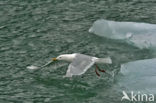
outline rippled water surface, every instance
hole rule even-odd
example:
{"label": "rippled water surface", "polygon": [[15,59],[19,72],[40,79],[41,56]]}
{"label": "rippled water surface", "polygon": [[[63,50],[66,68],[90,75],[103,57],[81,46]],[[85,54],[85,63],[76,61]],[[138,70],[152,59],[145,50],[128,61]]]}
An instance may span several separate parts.
{"label": "rippled water surface", "polygon": [[[122,94],[113,88],[116,83],[114,79],[118,73],[120,66],[120,64],[131,61],[136,60],[156,57],[152,50],[146,49],[139,49],[137,48],[117,40],[111,40],[97,36],[88,32],[89,29],[95,20],[102,18],[110,20],[123,21],[145,22],[150,23],[156,23],[156,1],[154,0],[78,0],[24,0],[0,0],[0,103],[76,103],[113,103],[115,102],[120,103]],[[109,74],[101,74],[101,77],[96,76],[94,71],[95,67],[90,68],[83,76],[76,76],[71,79],[61,77],[65,74],[68,64],[67,62],[56,63],[47,67],[40,71],[33,71],[25,68],[29,65],[42,65],[57,55],[65,53],[73,53],[76,52],[99,57],[105,57],[110,56],[113,60],[113,65],[100,65],[100,67],[106,70]]]}

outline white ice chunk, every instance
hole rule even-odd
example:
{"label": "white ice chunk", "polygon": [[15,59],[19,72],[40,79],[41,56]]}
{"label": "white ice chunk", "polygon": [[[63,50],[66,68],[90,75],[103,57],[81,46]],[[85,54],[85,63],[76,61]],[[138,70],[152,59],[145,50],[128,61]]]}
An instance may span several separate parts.
{"label": "white ice chunk", "polygon": [[121,65],[121,68],[120,73],[122,74],[118,79],[118,83],[121,87],[125,88],[130,91],[137,91],[144,92],[148,92],[156,94],[156,58],[152,59],[140,60],[137,61],[131,62],[126,63]]}
{"label": "white ice chunk", "polygon": [[27,66],[27,69],[38,69],[39,67],[32,65],[31,66]]}
{"label": "white ice chunk", "polygon": [[90,27],[89,32],[93,33],[97,35],[112,39],[119,39],[124,40],[128,43],[130,44],[134,44],[136,46],[140,48],[143,48],[156,47],[156,25],[154,24],[143,23],[129,22],[121,22],[111,21],[102,19],[100,20],[95,21],[91,28]]}

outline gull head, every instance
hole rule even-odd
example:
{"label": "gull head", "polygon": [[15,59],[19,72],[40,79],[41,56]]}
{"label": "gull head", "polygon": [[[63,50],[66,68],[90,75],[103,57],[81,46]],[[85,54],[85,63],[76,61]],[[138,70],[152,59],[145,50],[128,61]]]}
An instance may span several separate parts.
{"label": "gull head", "polygon": [[51,59],[54,61],[60,60],[59,61],[61,60],[64,61],[69,61],[70,62],[74,59],[75,55],[73,54],[65,54],[61,55],[57,56],[59,57],[53,58]]}

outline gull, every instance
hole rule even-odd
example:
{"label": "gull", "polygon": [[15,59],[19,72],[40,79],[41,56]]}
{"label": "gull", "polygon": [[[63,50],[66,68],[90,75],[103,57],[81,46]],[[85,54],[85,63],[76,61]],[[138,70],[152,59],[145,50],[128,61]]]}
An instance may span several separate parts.
{"label": "gull", "polygon": [[65,61],[70,62],[70,63],[67,70],[66,75],[63,77],[72,77],[74,75],[81,75],[85,73],[91,66],[95,65],[96,67],[95,71],[98,76],[100,76],[100,75],[97,70],[99,70],[101,72],[105,72],[105,71],[100,69],[97,64],[112,64],[112,61],[110,57],[106,58],[100,58],[86,55],[78,53],[75,53],[71,54],[64,54],[57,56],[59,57],[53,58],[52,57],[52,61]]}

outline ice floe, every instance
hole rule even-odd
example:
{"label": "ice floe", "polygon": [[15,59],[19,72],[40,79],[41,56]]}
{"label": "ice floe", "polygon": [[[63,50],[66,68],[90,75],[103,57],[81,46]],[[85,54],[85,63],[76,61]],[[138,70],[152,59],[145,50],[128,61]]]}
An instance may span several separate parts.
{"label": "ice floe", "polygon": [[112,39],[119,39],[123,40],[128,43],[136,46],[140,48],[151,48],[156,47],[156,25],[154,24],[143,23],[129,22],[121,22],[106,20],[102,19],[94,22],[92,26],[89,30],[89,32],[93,33],[97,35]]}

